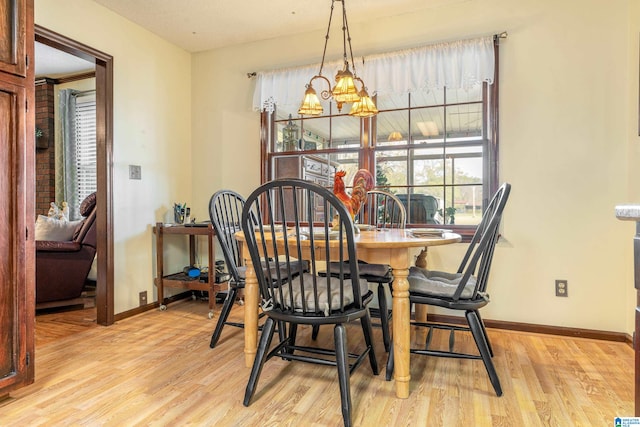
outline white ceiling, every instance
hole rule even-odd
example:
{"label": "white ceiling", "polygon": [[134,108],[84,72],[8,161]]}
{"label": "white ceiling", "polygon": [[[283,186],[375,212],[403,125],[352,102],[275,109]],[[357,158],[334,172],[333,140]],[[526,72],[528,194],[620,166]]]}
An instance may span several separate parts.
{"label": "white ceiling", "polygon": [[[197,52],[227,46],[323,29],[327,26],[331,4],[331,0],[247,0],[241,1],[219,0],[120,0],[93,0],[96,2],[178,46],[190,52]],[[472,0],[350,0],[345,3],[349,24],[374,19],[413,13],[419,11]],[[334,19],[339,19],[342,9],[340,4],[335,4]]]}
{"label": "white ceiling", "polygon": [[35,75],[36,79],[43,77],[54,78],[52,79],[88,72],[95,69],[95,64],[75,56],[35,41]]}
{"label": "white ceiling", "polygon": [[[225,0],[123,0],[93,0],[98,3],[168,41],[190,52],[195,52],[316,30],[326,30],[332,0],[245,0],[241,2]],[[386,0],[350,0],[345,3],[349,23],[412,13],[418,10],[431,9],[472,0]],[[36,42],[35,52],[36,77],[58,78],[93,70],[94,64]],[[334,22],[340,22],[341,4],[334,4]]]}
{"label": "white ceiling", "polygon": [[[240,2],[225,0],[125,0],[93,0],[166,40],[190,52],[195,52],[316,30],[326,30],[332,0],[247,0]],[[412,13],[419,10],[430,9],[473,0],[348,0],[346,4],[348,22],[352,24],[357,22]],[[95,69],[94,64],[36,42],[36,77],[58,78],[81,73]],[[449,127],[461,132],[476,132],[479,127],[479,112],[474,110],[452,113],[458,115],[457,120],[465,119],[467,123],[454,126],[451,117]],[[415,112],[426,117],[417,117],[416,121],[434,121],[441,124],[443,112]],[[398,128],[394,119],[390,123],[380,122],[378,131],[382,135],[387,135]],[[334,4],[333,26],[340,23],[341,4]],[[290,112],[281,111],[282,117],[286,118]],[[339,129],[334,129],[335,133],[340,134]],[[317,133],[322,134],[322,130],[318,128]]]}

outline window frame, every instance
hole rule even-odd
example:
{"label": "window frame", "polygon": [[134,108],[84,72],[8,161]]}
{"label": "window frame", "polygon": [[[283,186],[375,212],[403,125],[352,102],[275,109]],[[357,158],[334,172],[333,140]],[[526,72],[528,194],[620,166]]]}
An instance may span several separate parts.
{"label": "window frame", "polygon": [[[303,150],[287,152],[276,152],[277,130],[277,123],[284,120],[276,120],[276,110],[272,112],[261,111],[261,183],[269,181],[275,176],[274,163],[276,157],[314,155],[331,155],[337,153],[357,153],[359,161],[358,167],[367,169],[376,175],[376,144],[376,117],[360,119],[360,143],[358,148],[325,148],[318,150]],[[482,103],[483,179],[482,186],[483,190],[482,211],[488,205],[491,195],[495,193],[499,186],[499,42],[499,37],[494,35],[494,48],[495,76],[492,84],[482,83]],[[469,241],[477,229],[477,225],[447,224],[439,224],[438,228],[448,229],[461,235],[464,241]],[[328,114],[322,116],[332,120],[337,117],[345,117],[346,113],[333,113],[334,106],[331,102]],[[416,107],[410,106],[401,110],[409,110]],[[305,120],[305,118],[299,118],[295,120]],[[407,227],[420,225],[412,224]]]}

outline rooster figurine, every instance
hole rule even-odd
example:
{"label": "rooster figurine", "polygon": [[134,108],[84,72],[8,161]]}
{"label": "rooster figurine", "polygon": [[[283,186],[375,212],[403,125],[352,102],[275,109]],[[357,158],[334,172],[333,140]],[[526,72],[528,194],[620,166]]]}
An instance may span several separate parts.
{"label": "rooster figurine", "polygon": [[350,197],[345,191],[345,185],[343,179],[347,172],[341,170],[335,172],[333,191],[336,196],[342,201],[351,215],[352,220],[361,208],[366,198],[366,194],[374,187],[375,183],[373,175],[367,169],[361,169],[356,172],[353,181],[353,189]]}

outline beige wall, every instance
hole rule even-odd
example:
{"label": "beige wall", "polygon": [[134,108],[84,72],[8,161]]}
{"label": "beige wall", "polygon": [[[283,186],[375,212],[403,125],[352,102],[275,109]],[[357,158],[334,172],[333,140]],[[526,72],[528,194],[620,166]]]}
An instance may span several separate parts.
{"label": "beige wall", "polygon": [[[500,177],[514,185],[504,221],[503,238],[496,253],[491,286],[492,303],[484,311],[485,318],[550,325],[630,332],[633,307],[630,243],[633,225],[615,220],[614,206],[633,197],[640,202],[637,184],[628,171],[630,150],[638,159],[637,134],[628,130],[636,126],[637,106],[637,72],[632,73],[637,61],[637,29],[629,31],[630,1],[477,0],[358,25],[350,24],[355,54],[383,52],[440,41],[508,31],[509,36],[501,45]],[[246,195],[259,183],[259,114],[250,110],[254,81],[246,79],[246,72],[313,63],[320,59],[324,31],[199,53],[193,56],[193,198],[205,201],[217,188],[232,188]],[[432,267],[453,267],[465,246],[430,250],[429,261]],[[555,298],[553,282],[557,278],[569,280],[569,298]],[[335,41],[330,57],[335,58],[342,45]]]}
{"label": "beige wall", "polygon": [[[631,169],[640,157],[637,132],[638,98],[638,41],[640,8],[629,0],[519,0],[472,0],[421,12],[350,26],[356,55],[383,52],[435,42],[508,31],[509,37],[501,45],[501,125],[500,178],[513,183],[512,195],[504,218],[503,237],[496,254],[491,285],[492,303],[485,310],[484,318],[623,332],[632,332],[633,305],[631,254],[632,224],[615,220],[614,205],[624,202],[640,202],[639,173]],[[215,190],[228,187],[247,195],[259,182],[259,114],[251,109],[254,82],[246,77],[247,72],[318,62],[324,31],[264,41],[190,55],[92,2],[79,0],[36,0],[36,23],[115,56],[114,146],[116,313],[136,307],[138,291],[154,291],[151,223],[163,219],[174,201],[187,201],[196,217],[205,218],[208,199]],[[431,267],[453,267],[463,251],[464,245],[430,250]],[[552,284],[557,277],[569,280],[569,298],[555,298]],[[128,181],[128,164],[142,164],[142,181]],[[332,41],[329,57],[338,57],[340,42]]]}
{"label": "beige wall", "polygon": [[[113,146],[115,312],[119,313],[138,306],[138,293],[146,290],[150,296],[157,294],[153,282],[155,263],[151,225],[163,220],[175,201],[191,203],[191,82],[191,55],[91,1],[75,0],[35,0],[35,23],[113,56],[114,60],[114,137]],[[130,164],[142,166],[142,180],[134,181],[128,180],[128,168]],[[175,259],[176,266],[182,268],[184,260]],[[183,248],[173,248],[176,252]]]}

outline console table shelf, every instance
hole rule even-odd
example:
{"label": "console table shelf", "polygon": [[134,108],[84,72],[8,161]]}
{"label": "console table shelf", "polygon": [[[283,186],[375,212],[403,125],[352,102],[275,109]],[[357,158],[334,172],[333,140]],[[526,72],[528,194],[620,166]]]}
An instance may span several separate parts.
{"label": "console table shelf", "polygon": [[[200,226],[168,225],[161,223],[157,223],[152,232],[156,235],[156,253],[157,259],[155,284],[158,292],[158,301],[160,305],[160,310],[166,310],[164,287],[203,291],[208,291],[209,309],[209,318],[212,318],[215,305],[216,293],[226,290],[226,283],[216,283],[215,264],[215,248],[214,241],[215,233],[211,224],[205,227]],[[181,235],[189,237],[189,265],[194,266],[196,259],[196,236],[202,236],[207,237],[208,249],[208,271],[204,277],[191,277],[182,272],[167,274],[164,270],[164,239],[166,235]]]}

